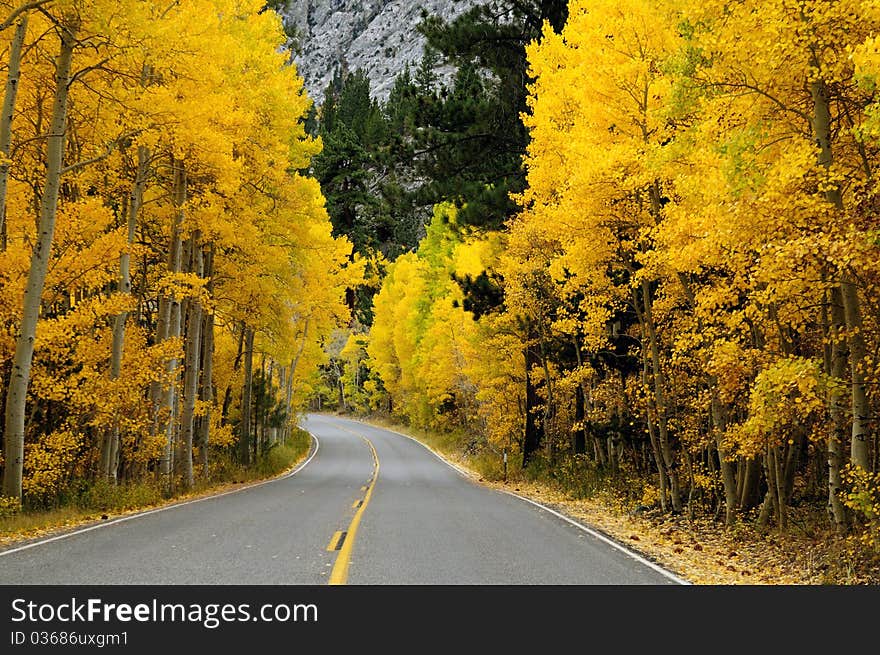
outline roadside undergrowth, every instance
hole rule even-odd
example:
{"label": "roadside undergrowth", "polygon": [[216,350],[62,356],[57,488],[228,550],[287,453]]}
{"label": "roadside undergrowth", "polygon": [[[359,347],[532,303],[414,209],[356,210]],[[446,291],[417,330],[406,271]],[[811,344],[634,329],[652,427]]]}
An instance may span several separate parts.
{"label": "roadside undergrowth", "polygon": [[215,494],[282,475],[303,461],[310,450],[311,438],[306,431],[295,428],[286,444],[277,443],[263,453],[255,465],[245,466],[222,454],[218,454],[211,462],[206,476],[199,477],[191,490],[165,494],[157,481],[114,485],[99,481],[76,481],[49,507],[32,506],[16,511],[6,509],[0,512],[0,548],[47,536],[92,523],[109,520],[134,513]]}
{"label": "roadside undergrowth", "polygon": [[735,585],[833,585],[880,584],[880,554],[862,544],[856,536],[839,536],[831,529],[825,517],[810,507],[791,508],[789,530],[763,529],[756,526],[753,517],[742,517],[733,527],[726,527],[709,512],[673,515],[642,505],[647,489],[634,490],[617,479],[596,474],[580,476],[552,476],[540,465],[524,470],[509,458],[506,481],[500,453],[476,446],[471,438],[461,433],[441,434],[409,427],[383,416],[359,418],[368,423],[398,431],[415,438],[465,471],[477,482],[498,490],[512,492],[536,501],[589,525],[694,584]]}

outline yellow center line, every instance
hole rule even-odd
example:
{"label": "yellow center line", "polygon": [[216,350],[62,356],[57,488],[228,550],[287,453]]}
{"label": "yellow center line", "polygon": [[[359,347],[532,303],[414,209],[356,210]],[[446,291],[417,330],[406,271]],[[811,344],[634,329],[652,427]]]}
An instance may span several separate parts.
{"label": "yellow center line", "polygon": [[339,542],[342,537],[342,531],[336,531],[333,535],[326,549],[328,551],[334,551],[338,550],[339,546]]}
{"label": "yellow center line", "polygon": [[[347,530],[347,534],[331,571],[329,585],[342,585],[346,584],[353,546],[355,541],[360,520],[368,504],[377,481],[379,469],[379,460],[373,444],[363,435],[356,435],[361,437],[370,448],[374,462],[374,471],[369,485],[366,490],[362,503],[355,513]],[[344,428],[340,428],[346,431],[352,432]]]}

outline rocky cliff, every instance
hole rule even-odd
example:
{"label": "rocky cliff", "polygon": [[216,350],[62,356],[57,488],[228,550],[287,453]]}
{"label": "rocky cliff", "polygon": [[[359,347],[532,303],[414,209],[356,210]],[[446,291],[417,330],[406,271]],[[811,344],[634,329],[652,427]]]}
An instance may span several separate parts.
{"label": "rocky cliff", "polygon": [[[370,78],[373,95],[380,99],[386,98],[398,73],[408,64],[414,67],[421,61],[424,44],[424,40],[415,29],[421,17],[422,9],[450,20],[477,4],[482,0],[291,0],[285,16],[286,22],[295,28],[302,51],[295,59],[310,94],[319,104],[322,100],[325,88],[332,79],[335,71],[344,66],[349,70],[364,69]],[[437,70],[442,79],[448,79],[451,71],[448,67]]]}

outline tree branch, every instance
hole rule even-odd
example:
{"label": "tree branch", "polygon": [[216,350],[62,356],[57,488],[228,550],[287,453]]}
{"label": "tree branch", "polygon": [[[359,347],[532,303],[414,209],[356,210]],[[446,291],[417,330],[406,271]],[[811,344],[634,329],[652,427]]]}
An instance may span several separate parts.
{"label": "tree branch", "polygon": [[138,130],[121,135],[109,144],[103,153],[90,159],[81,161],[62,168],[61,173],[63,175],[83,168],[103,160],[110,156],[119,144],[128,139],[138,134],[140,131]]}
{"label": "tree branch", "polygon": [[0,25],[0,32],[1,32],[8,28],[20,15],[33,9],[37,9],[43,5],[50,3],[53,0],[35,0],[22,5],[13,11]]}

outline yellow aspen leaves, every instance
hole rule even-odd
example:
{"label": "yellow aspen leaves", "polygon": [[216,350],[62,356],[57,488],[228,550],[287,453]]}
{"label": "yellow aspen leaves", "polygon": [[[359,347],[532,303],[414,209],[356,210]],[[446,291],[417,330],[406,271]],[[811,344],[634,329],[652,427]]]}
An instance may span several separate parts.
{"label": "yellow aspen leaves", "polygon": [[[876,177],[880,124],[876,95],[880,72],[880,5],[866,0],[664,2],[571,0],[565,27],[557,33],[549,26],[527,49],[530,75],[528,109],[521,117],[532,138],[523,161],[528,187],[514,198],[521,208],[500,232],[475,236],[432,223],[418,251],[394,261],[376,299],[368,362],[397,413],[420,425],[466,428],[493,442],[519,448],[537,423],[543,456],[550,466],[566,462],[640,476],[651,501],[678,512],[684,493],[725,503],[731,523],[739,512],[765,507],[761,520],[786,525],[786,490],[802,475],[806,484],[827,490],[837,526],[846,524],[842,501],[865,522],[875,499],[874,477],[849,477],[854,496],[848,500],[837,481],[850,460],[857,468],[876,468],[880,328],[874,308],[880,303]],[[472,281],[482,274],[495,281],[496,303],[469,324],[458,321],[474,304]],[[747,493],[735,485],[756,472],[763,478]],[[827,476],[823,481],[805,463],[811,458]]]}
{"label": "yellow aspen leaves", "polygon": [[[275,375],[265,386],[291,426],[308,393],[306,382],[326,359],[322,343],[333,330],[349,322],[344,291],[362,280],[364,265],[348,261],[352,246],[345,237],[333,238],[320,186],[305,173],[322,144],[306,134],[303,120],[312,102],[289,59],[280,17],[259,0],[195,0],[179,3],[144,1],[64,0],[30,12],[11,135],[4,244],[0,256],[0,359],[4,396],[17,337],[47,168],[44,136],[56,86],[54,65],[64,25],[77,30],[72,59],[58,206],[37,324],[26,411],[23,494],[35,502],[48,501],[74,479],[93,477],[109,434],[120,447],[110,467],[125,479],[141,479],[169,452],[168,436],[180,440],[180,402],[169,409],[156,401],[168,387],[183,395],[184,348],[195,331],[187,310],[197,304],[205,331],[196,357],[200,371],[212,379],[200,380],[199,397],[191,400],[191,420],[207,424],[208,443],[220,453],[238,438],[242,382],[239,337],[245,327],[255,335],[257,355]],[[0,33],[4,57],[14,29]],[[167,327],[176,320],[181,328],[173,335]],[[180,304],[166,314],[166,301]]]}

